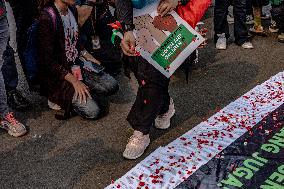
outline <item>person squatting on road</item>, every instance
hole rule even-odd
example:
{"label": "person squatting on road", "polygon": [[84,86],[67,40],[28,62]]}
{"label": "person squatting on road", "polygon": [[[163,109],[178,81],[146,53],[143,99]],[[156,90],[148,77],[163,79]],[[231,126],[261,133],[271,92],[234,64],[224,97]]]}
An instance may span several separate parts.
{"label": "person squatting on road", "polygon": [[15,119],[12,112],[9,111],[9,108],[7,103],[7,99],[4,80],[3,75],[2,67],[3,65],[3,54],[6,49],[7,44],[9,36],[7,19],[6,14],[5,5],[3,0],[0,0],[0,128],[7,130],[9,135],[16,137],[23,136],[27,131],[24,125]]}
{"label": "person squatting on road", "polygon": [[39,62],[40,70],[41,92],[46,95],[49,101],[49,106],[53,109],[57,110],[61,108],[65,110],[65,118],[70,117],[70,113],[74,111],[81,116],[85,118],[92,119],[98,118],[105,108],[101,103],[105,98],[118,90],[118,85],[115,79],[109,75],[103,72],[97,74],[85,69],[81,63],[77,61],[80,53],[77,48],[79,31],[78,20],[80,27],[86,19],[82,19],[82,15],[78,15],[77,9],[75,7],[75,0],[44,0],[41,10],[39,22],[38,36]]}

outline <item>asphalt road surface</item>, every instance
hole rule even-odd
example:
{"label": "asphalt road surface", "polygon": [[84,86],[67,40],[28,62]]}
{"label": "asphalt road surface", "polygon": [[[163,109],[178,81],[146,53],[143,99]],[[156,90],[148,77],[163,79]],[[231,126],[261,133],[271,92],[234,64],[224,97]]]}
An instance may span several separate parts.
{"label": "asphalt road surface", "polygon": [[[140,159],[133,161],[126,160],[121,156],[132,130],[125,119],[135,98],[135,95],[128,79],[122,75],[118,77],[121,89],[111,100],[110,114],[105,118],[95,121],[85,120],[77,116],[67,121],[61,121],[54,119],[55,112],[47,109],[47,100],[27,90],[27,84],[20,73],[21,81],[19,88],[32,103],[32,108],[25,112],[16,112],[17,116],[28,126],[29,132],[26,136],[18,139],[11,137],[5,131],[0,131],[1,138],[0,149],[0,188],[87,188],[98,189],[103,188],[124,174],[158,147],[165,145],[192,128],[205,119],[216,113],[221,108],[233,101],[252,88],[284,69],[284,44],[278,43],[274,34],[267,37],[254,37],[252,41],[256,49],[246,50],[232,43],[233,39],[229,41],[230,45],[226,51],[216,51],[212,39],[213,35],[212,28],[212,17],[204,21],[208,27],[209,45],[200,52],[200,62],[197,67],[190,75],[188,84],[186,83],[184,74],[181,70],[176,73],[170,87],[170,92],[175,102],[176,114],[172,121],[172,126],[167,131],[152,130],[151,137],[152,142],[145,154]],[[18,72],[22,73],[20,67]]]}

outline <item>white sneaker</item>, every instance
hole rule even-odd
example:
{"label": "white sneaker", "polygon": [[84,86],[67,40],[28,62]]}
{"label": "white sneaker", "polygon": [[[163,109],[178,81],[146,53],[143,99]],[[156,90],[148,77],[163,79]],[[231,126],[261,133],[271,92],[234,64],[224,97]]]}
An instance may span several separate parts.
{"label": "white sneaker", "polygon": [[253,49],[254,48],[251,42],[244,42],[246,43],[242,44],[242,48],[247,49]]}
{"label": "white sneaker", "polygon": [[48,105],[50,109],[58,111],[61,110],[61,107],[58,105],[48,100]]}
{"label": "white sneaker", "polygon": [[269,30],[271,33],[275,33],[279,32],[279,28],[277,26],[276,22],[273,20],[271,20],[271,25],[269,26]]}
{"label": "white sneaker", "polygon": [[226,39],[225,33],[221,34],[217,34],[218,38],[218,39],[216,43],[216,48],[219,50],[225,50],[227,48]]}
{"label": "white sneaker", "polygon": [[227,20],[228,24],[234,24],[234,17],[230,15],[227,15]]}
{"label": "white sneaker", "polygon": [[131,136],[124,152],[123,155],[124,158],[133,160],[138,158],[143,155],[143,154],[145,150],[148,146],[150,143],[150,141],[149,134],[145,135],[143,135],[143,133],[139,131],[134,131],[133,135]]}
{"label": "white sneaker", "polygon": [[254,24],[254,20],[252,15],[247,15],[246,18],[246,24],[250,25]]}
{"label": "white sneaker", "polygon": [[228,24],[234,24],[234,17],[233,10],[233,6],[229,6],[228,8],[228,12],[227,19]]}
{"label": "white sneaker", "polygon": [[173,100],[171,97],[170,101],[169,110],[164,114],[158,116],[155,120],[155,127],[159,129],[166,129],[170,127],[171,119],[174,115],[175,113],[175,109]]}

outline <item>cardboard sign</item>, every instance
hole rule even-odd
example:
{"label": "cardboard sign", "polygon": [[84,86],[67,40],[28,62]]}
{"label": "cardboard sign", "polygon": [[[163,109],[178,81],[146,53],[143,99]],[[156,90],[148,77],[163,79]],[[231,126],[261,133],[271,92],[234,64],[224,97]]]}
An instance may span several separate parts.
{"label": "cardboard sign", "polygon": [[134,34],[136,38],[137,44],[137,49],[140,53],[143,58],[145,59],[163,74],[169,78],[175,71],[185,60],[205,39],[188,24],[183,20],[179,17],[177,13],[173,12],[163,17],[159,16],[156,10],[157,10],[158,3],[153,3],[148,5],[142,9],[134,9],[134,21],[135,27]]}

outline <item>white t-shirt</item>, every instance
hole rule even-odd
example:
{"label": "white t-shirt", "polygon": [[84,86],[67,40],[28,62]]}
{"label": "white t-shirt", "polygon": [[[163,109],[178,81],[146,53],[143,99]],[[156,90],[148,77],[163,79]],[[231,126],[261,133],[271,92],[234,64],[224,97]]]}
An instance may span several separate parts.
{"label": "white t-shirt", "polygon": [[78,51],[76,48],[77,43],[78,39],[78,25],[74,16],[70,9],[68,9],[68,14],[64,15],[61,14],[61,18],[63,22],[65,37],[65,48],[67,60],[69,62],[75,62],[75,61],[78,56]]}

